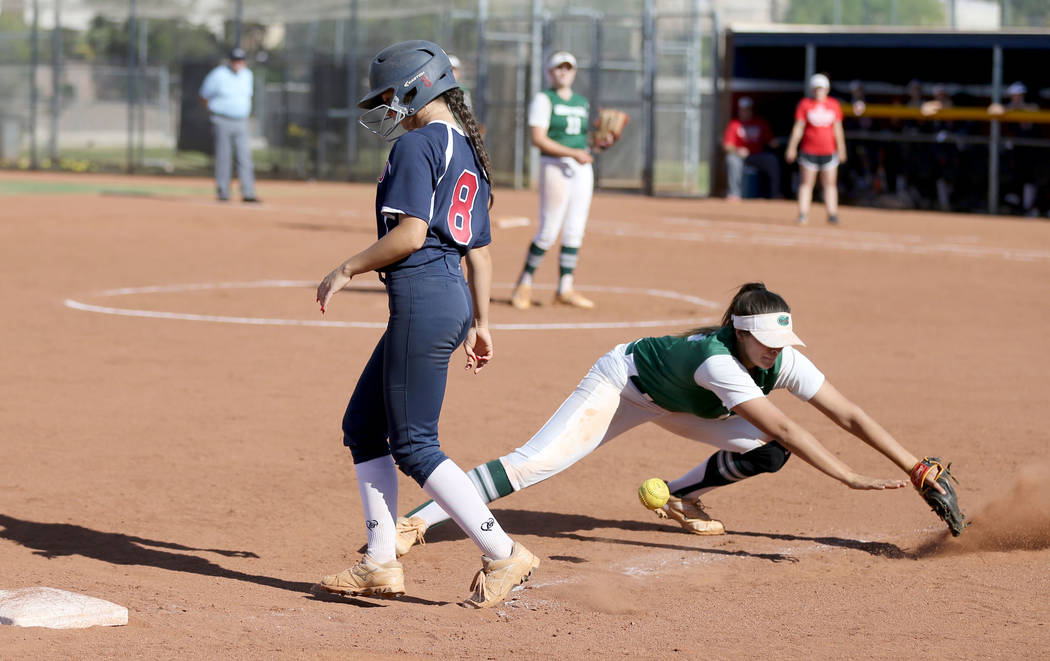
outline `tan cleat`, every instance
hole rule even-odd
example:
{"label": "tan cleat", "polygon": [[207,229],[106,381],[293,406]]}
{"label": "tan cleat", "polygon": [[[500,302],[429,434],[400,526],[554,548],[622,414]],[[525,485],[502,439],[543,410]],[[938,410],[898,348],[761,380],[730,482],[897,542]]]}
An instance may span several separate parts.
{"label": "tan cleat", "polygon": [[530,284],[520,283],[514,289],[511,299],[511,304],[515,309],[524,310],[531,308],[532,304],[531,296],[532,292],[532,288]]}
{"label": "tan cleat", "polygon": [[472,596],[461,603],[465,607],[486,608],[501,604],[513,588],[529,579],[534,569],[539,566],[540,560],[523,546],[515,541],[511,556],[503,560],[494,560],[482,555],[483,568],[475,575],[471,585]]}
{"label": "tan cleat", "polygon": [[725,528],[722,522],[711,518],[704,510],[699,500],[687,501],[672,495],[665,506],[655,511],[658,516],[675,520],[685,531],[699,535],[725,535]]}
{"label": "tan cleat", "polygon": [[406,554],[413,546],[417,544],[421,545],[425,543],[424,535],[427,529],[427,525],[421,518],[413,516],[409,518],[403,517],[399,517],[396,522],[396,554],[398,558]]}
{"label": "tan cleat", "polygon": [[326,576],[320,582],[321,588],[332,593],[347,595],[370,596],[385,598],[395,598],[405,594],[404,575],[401,563],[396,560],[383,564],[377,563],[366,553],[360,561],[353,566],[337,574]]}
{"label": "tan cleat", "polygon": [[566,305],[583,309],[594,309],[595,303],[589,299],[583,296],[574,290],[570,290],[557,293],[554,300],[554,304]]}

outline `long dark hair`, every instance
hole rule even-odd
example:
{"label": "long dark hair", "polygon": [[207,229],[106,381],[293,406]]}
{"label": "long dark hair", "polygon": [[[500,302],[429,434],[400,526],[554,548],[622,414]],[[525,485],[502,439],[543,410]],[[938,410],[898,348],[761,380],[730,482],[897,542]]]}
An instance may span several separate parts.
{"label": "long dark hair", "polygon": [[695,328],[682,333],[683,336],[713,333],[724,327],[732,325],[732,316],[746,316],[778,312],[790,312],[790,308],[787,303],[780,295],[768,290],[762,281],[743,284],[737,292],[723,315],[720,325]]}
{"label": "long dark hair", "polygon": [[491,161],[485,146],[480,127],[466,102],[461,88],[455,87],[444,92],[441,96],[445,101],[450,110],[462,126],[470,143],[476,154],[483,170],[482,176],[490,183],[490,190],[488,204],[488,208],[492,208],[494,197],[491,188],[492,181],[491,176]]}

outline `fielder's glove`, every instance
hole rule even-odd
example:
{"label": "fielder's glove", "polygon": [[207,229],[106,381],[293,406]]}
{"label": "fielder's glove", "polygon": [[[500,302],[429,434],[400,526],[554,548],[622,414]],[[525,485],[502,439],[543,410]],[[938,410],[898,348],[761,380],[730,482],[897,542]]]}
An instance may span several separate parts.
{"label": "fielder's glove", "polygon": [[[964,515],[958,506],[958,498],[950,481],[958,482],[950,472],[950,462],[946,467],[941,463],[941,459],[937,457],[925,457],[914,466],[910,474],[912,483],[932,509],[947,525],[953,536],[959,536],[964,528],[968,525],[964,520]],[[932,485],[934,481],[946,492],[942,495]]]}
{"label": "fielder's glove", "polygon": [[605,108],[599,110],[595,123],[595,130],[593,134],[594,145],[601,149],[608,148],[621,138],[622,133],[630,118],[626,112],[616,109]]}

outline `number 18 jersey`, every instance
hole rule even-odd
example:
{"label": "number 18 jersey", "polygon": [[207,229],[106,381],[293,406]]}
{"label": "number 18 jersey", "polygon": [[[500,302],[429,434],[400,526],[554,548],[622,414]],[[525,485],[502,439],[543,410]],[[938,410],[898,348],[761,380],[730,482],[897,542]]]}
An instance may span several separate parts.
{"label": "number 18 jersey", "polygon": [[490,186],[482,174],[482,169],[468,140],[459,128],[438,120],[403,135],[393,145],[379,180],[376,199],[377,230],[380,238],[397,226],[402,215],[417,217],[427,222],[429,226],[424,244],[418,251],[380,270],[389,271],[422,265],[442,258],[449,253],[462,258],[471,248],[487,246],[491,241],[488,205]]}
{"label": "number 18 jersey", "polygon": [[528,114],[528,123],[530,127],[538,127],[546,129],[548,138],[570,149],[587,149],[587,125],[589,113],[589,103],[586,98],[574,92],[568,100],[562,99],[555,90],[549,89],[537,94],[530,104]]}

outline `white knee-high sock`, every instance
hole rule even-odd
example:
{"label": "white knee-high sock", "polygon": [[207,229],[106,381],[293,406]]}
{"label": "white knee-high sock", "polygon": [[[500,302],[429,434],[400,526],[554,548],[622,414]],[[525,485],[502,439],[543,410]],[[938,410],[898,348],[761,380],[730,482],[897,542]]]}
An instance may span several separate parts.
{"label": "white knee-high sock", "polygon": [[557,291],[560,293],[564,293],[573,290],[574,286],[574,273],[567,273],[560,276],[559,283]]}
{"label": "white knee-high sock", "polygon": [[[478,466],[466,473],[485,505],[494,500],[512,494],[515,490],[508,477],[501,461],[497,459]],[[422,519],[429,528],[444,522],[451,518],[439,504],[431,500],[405,515],[407,517],[416,517]]]}
{"label": "white knee-high sock", "polygon": [[513,543],[490,512],[470,479],[451,459],[445,459],[431,474],[423,485],[424,489],[442,509],[449,514],[482,551],[484,555],[495,560],[505,559],[511,555]]}
{"label": "white knee-high sock", "polygon": [[388,562],[396,558],[396,544],[395,521],[398,495],[397,472],[393,458],[389,455],[354,465],[358,481],[367,531],[367,553],[378,563]]}

